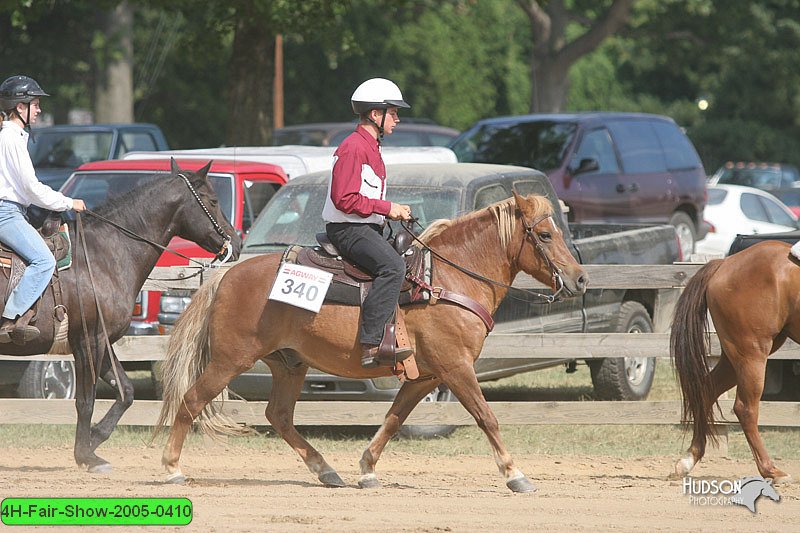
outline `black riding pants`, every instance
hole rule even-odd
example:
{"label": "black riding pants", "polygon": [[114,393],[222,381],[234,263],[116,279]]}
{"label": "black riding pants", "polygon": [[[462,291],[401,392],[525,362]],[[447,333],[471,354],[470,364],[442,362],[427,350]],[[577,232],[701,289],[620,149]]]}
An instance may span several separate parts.
{"label": "black riding pants", "polygon": [[381,227],[375,224],[353,223],[327,223],[326,232],[330,240],[344,256],[356,263],[375,277],[372,287],[362,305],[362,315],[359,340],[362,344],[379,345],[383,336],[384,328],[393,318],[405,272],[405,264],[403,259],[383,237]]}

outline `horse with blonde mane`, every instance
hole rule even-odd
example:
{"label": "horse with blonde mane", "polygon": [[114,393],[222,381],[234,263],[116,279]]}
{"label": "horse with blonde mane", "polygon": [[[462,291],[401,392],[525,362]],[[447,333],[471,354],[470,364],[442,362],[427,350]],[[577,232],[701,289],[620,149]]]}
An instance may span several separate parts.
{"label": "horse with blonde mane", "polygon": [[[361,368],[358,335],[360,307],[325,302],[318,314],[267,298],[283,257],[279,253],[259,256],[242,263],[200,287],[173,330],[164,364],[164,402],[158,425],[173,424],[162,457],[169,483],[186,481],[178,463],[186,435],[196,417],[203,431],[236,434],[246,430],[220,415],[212,402],[233,378],[252,367],[259,358],[269,365],[274,379],[266,413],[267,420],[325,486],[344,486],[344,482],[318,451],[298,433],[293,423],[294,410],[308,367],[350,378],[373,378],[391,374],[391,368]],[[517,195],[451,221],[436,221],[419,238],[433,252],[432,285],[472,298],[491,315],[496,311],[517,274],[524,271],[566,298],[585,293],[588,275],[567,248],[548,199],[537,196]],[[512,492],[532,492],[536,488],[515,465],[499,435],[499,424],[482,394],[473,367],[491,327],[477,313],[446,301],[414,304],[404,308],[406,325],[421,377],[404,382],[379,429],[360,458],[360,488],[380,486],[374,469],[387,442],[393,437],[415,406],[441,383],[446,384],[488,437],[499,470]],[[458,264],[446,262],[441,258],[457,259]]]}

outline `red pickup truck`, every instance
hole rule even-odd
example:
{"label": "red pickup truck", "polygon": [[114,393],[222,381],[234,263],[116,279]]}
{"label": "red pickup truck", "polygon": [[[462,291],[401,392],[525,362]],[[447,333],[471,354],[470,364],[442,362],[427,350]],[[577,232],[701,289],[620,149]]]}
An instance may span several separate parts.
{"label": "red pickup truck", "polygon": [[[208,175],[221,204],[221,208],[240,235],[245,237],[251,225],[261,210],[276,191],[287,182],[287,176],[282,167],[265,163],[225,159],[214,159]],[[138,184],[141,179],[159,173],[168,173],[170,168],[169,159],[150,159],[98,161],[79,166],[60,190],[68,196],[84,199],[90,209],[104,202],[108,199],[126,192]],[[129,334],[134,335],[159,334],[158,319],[160,291],[142,291],[134,312]],[[212,255],[193,243],[177,237],[169,243],[169,248],[189,257],[206,257],[210,259]],[[180,266],[189,264],[187,260],[165,251],[156,266]],[[207,164],[209,160],[189,159],[175,159],[180,168],[194,171]]]}

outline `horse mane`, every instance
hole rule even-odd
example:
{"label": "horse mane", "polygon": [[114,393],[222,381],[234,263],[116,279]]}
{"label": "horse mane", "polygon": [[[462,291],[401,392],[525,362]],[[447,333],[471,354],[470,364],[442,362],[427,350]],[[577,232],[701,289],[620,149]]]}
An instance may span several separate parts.
{"label": "horse mane", "polygon": [[[515,229],[515,214],[516,204],[514,196],[491,204],[484,208],[469,213],[455,219],[440,219],[433,222],[424,230],[419,239],[426,244],[432,239],[445,231],[452,226],[467,222],[485,215],[488,211],[497,223],[500,242],[503,247],[507,246]],[[546,214],[551,215],[553,211],[552,205],[546,197],[534,195],[528,195],[525,199],[533,204],[535,215]]]}

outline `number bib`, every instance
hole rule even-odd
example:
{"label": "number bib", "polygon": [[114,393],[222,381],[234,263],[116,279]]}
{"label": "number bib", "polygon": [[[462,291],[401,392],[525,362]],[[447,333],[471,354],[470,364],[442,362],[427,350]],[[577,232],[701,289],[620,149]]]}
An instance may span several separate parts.
{"label": "number bib", "polygon": [[283,302],[298,307],[318,313],[320,309],[334,274],[314,268],[302,265],[282,263],[275,279],[269,295],[269,299]]}

